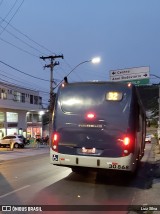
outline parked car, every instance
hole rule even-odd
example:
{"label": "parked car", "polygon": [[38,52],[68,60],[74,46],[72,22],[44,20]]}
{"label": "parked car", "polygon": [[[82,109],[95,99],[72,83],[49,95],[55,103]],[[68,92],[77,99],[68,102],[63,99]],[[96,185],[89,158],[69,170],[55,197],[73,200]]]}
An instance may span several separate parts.
{"label": "parked car", "polygon": [[27,139],[22,135],[18,135],[18,138],[22,139],[22,140],[24,144],[25,146],[27,142]]}
{"label": "parked car", "polygon": [[0,146],[10,146],[12,142],[14,144],[14,148],[24,148],[24,142],[22,137],[20,136],[22,135],[10,135],[3,137],[0,141]]}
{"label": "parked car", "polygon": [[151,139],[155,136],[152,134],[147,134],[145,138],[145,142],[151,143]]}

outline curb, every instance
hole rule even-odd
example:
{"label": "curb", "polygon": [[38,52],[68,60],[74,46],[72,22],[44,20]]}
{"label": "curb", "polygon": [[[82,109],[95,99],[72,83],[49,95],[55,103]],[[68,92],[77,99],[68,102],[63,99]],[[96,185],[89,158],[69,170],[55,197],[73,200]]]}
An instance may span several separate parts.
{"label": "curb", "polygon": [[155,163],[154,164],[153,178],[152,183],[152,188],[157,189],[159,189],[160,191],[160,145],[158,144],[154,141],[153,144],[154,144],[153,147],[154,145],[153,151]]}

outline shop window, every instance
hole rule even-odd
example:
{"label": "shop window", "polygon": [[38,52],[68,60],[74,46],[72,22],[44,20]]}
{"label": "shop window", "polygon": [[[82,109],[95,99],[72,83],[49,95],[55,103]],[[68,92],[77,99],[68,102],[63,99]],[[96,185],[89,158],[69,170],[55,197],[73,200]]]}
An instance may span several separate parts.
{"label": "shop window", "polygon": [[7,122],[17,123],[18,121],[18,113],[12,112],[6,112]]}
{"label": "shop window", "polygon": [[18,133],[18,129],[16,128],[7,128],[7,135],[19,134]]}

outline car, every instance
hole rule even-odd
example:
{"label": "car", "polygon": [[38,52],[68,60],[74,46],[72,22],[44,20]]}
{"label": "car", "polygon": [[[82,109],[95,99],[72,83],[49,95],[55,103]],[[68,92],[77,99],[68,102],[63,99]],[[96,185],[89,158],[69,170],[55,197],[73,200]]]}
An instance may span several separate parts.
{"label": "car", "polygon": [[152,134],[147,134],[145,138],[145,142],[151,143],[151,139],[155,136]]}
{"label": "car", "polygon": [[22,135],[8,135],[4,137],[0,140],[0,146],[9,146],[13,143],[14,148],[24,148],[24,142],[22,137],[20,136]]}
{"label": "car", "polygon": [[18,138],[22,139],[22,140],[24,144],[24,146],[27,142],[27,139],[22,135],[18,135]]}

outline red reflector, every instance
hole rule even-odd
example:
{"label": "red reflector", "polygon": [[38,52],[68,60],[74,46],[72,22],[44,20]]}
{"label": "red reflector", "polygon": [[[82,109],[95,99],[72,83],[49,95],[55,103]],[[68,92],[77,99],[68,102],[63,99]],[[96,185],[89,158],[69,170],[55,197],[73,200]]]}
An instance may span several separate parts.
{"label": "red reflector", "polygon": [[91,113],[88,113],[87,116],[88,119],[91,119],[95,118],[95,114]]}
{"label": "red reflector", "polygon": [[124,145],[129,145],[130,143],[130,138],[129,137],[125,137],[123,141]]}

